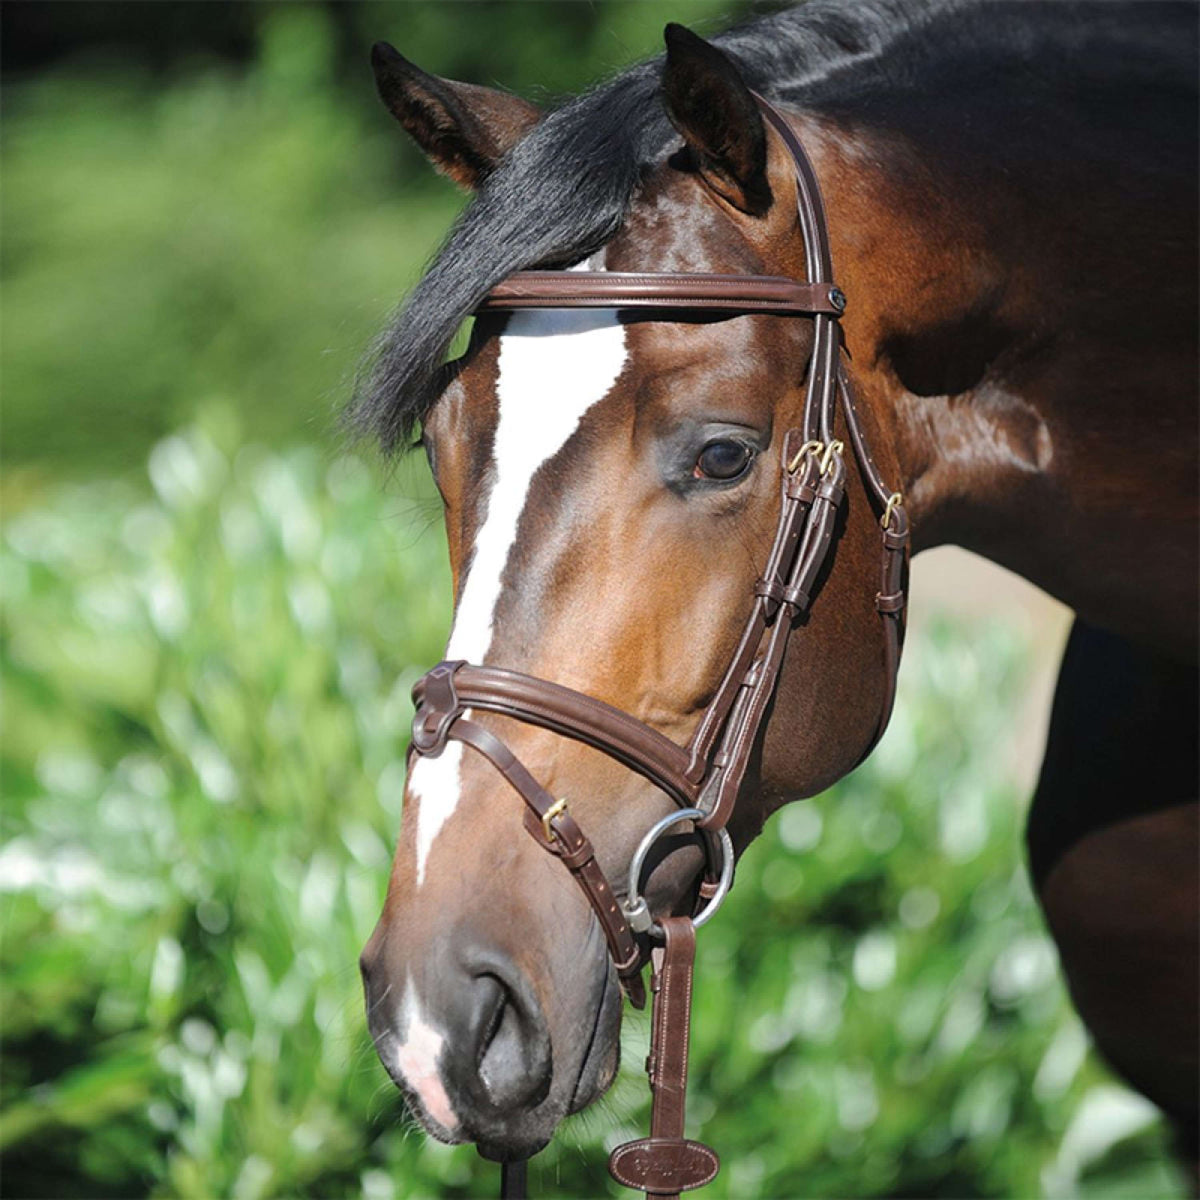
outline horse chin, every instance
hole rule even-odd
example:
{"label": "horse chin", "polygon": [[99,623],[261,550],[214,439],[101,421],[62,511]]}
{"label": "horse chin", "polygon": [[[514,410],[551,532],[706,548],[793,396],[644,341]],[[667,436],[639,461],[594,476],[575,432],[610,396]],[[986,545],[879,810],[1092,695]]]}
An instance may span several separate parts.
{"label": "horse chin", "polygon": [[508,1140],[498,1142],[480,1138],[476,1143],[476,1149],[481,1157],[491,1162],[502,1163],[518,1161],[531,1158],[547,1146],[552,1136],[552,1134],[527,1140]]}
{"label": "horse chin", "polygon": [[561,1119],[546,1105],[538,1111],[516,1116],[511,1121],[489,1122],[487,1128],[465,1126],[461,1140],[474,1143],[481,1157],[499,1163],[516,1161],[533,1157],[549,1144]]}

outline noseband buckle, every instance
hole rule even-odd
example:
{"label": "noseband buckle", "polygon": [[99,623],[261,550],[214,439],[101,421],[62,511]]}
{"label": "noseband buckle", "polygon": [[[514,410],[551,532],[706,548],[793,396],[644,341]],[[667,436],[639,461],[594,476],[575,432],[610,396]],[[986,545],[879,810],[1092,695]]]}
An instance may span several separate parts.
{"label": "noseband buckle", "polygon": [[560,798],[548,809],[541,816],[541,823],[546,842],[553,842],[557,840],[557,836],[552,826],[554,819],[566,812],[568,807],[566,798]]}

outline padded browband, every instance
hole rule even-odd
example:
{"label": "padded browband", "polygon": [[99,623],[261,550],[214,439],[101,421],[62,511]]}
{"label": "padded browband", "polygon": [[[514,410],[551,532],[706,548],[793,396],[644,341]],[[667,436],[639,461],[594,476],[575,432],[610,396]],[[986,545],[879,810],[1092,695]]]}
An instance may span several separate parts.
{"label": "padded browband", "polygon": [[495,286],[479,305],[479,310],[509,310],[558,306],[566,308],[668,308],[809,315],[822,314],[838,316],[845,311],[845,296],[836,285],[826,282],[801,282],[783,277],[712,274],[534,271],[519,271]]}

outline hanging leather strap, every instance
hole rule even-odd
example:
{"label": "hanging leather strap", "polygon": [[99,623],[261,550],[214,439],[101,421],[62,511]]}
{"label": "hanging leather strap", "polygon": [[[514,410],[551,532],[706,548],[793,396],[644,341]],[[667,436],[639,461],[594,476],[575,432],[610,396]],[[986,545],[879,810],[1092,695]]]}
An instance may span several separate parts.
{"label": "hanging leather strap", "polygon": [[684,1137],[693,972],[695,951],[695,929],[689,917],[665,917],[661,922],[665,941],[652,952],[653,1017],[650,1050],[646,1064],[652,1095],[651,1136],[616,1147],[609,1159],[609,1171],[622,1185],[645,1191],[648,1200],[677,1200],[680,1193],[706,1185],[719,1171],[719,1158],[710,1147]]}
{"label": "hanging leather strap", "polygon": [[500,1200],[527,1200],[527,1173],[528,1159],[519,1159],[501,1164],[501,1177]]}

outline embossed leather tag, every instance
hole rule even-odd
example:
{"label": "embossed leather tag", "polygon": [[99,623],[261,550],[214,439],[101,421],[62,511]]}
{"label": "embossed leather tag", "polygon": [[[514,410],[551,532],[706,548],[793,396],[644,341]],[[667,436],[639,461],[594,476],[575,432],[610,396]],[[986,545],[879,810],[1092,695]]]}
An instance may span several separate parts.
{"label": "embossed leather tag", "polygon": [[715,1178],[719,1169],[719,1161],[715,1152],[700,1142],[683,1139],[650,1138],[627,1143],[616,1148],[610,1156],[609,1169],[613,1177],[625,1186],[654,1194],[670,1195],[704,1186]]}

